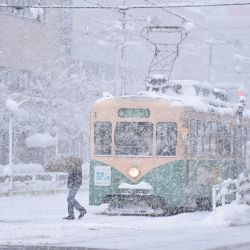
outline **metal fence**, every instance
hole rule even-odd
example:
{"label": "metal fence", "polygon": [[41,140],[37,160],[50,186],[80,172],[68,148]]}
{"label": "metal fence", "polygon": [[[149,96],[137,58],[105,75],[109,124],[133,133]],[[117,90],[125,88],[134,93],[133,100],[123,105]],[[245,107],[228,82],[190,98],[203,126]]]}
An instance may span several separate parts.
{"label": "metal fence", "polygon": [[244,176],[244,174],[240,174],[238,179],[228,179],[219,184],[213,186],[212,193],[213,210],[216,210],[216,207],[221,205],[223,206],[232,202],[232,201],[236,201],[239,204],[246,204],[250,205],[250,176]]}
{"label": "metal fence", "polygon": [[24,174],[4,175],[0,175],[0,195],[4,196],[7,195],[20,194],[31,193],[35,194],[37,193],[52,192],[67,191],[67,173],[62,173],[56,172],[58,173],[44,173]]}

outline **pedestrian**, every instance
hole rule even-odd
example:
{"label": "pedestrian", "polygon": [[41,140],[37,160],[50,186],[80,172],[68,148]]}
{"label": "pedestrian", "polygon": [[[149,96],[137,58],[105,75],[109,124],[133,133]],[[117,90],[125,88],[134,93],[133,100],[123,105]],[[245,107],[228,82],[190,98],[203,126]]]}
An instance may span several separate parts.
{"label": "pedestrian", "polygon": [[69,189],[68,198],[67,196],[68,210],[68,216],[62,219],[73,220],[75,219],[74,212],[74,208],[80,212],[78,219],[81,219],[86,213],[87,212],[85,208],[81,206],[77,200],[76,201],[75,197],[82,183],[82,171],[81,166],[77,167],[73,167],[69,168],[68,172],[67,187]]}

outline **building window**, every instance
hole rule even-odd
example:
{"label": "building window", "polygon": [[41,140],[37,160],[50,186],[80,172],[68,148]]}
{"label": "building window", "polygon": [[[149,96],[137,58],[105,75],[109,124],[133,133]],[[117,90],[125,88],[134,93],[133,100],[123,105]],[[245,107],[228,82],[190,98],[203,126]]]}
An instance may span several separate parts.
{"label": "building window", "polygon": [[31,72],[24,70],[19,70],[17,71],[13,69],[4,67],[5,66],[0,66],[0,83],[1,83],[9,88],[9,90],[13,91],[17,91],[20,92],[26,90],[30,88],[30,84]]}
{"label": "building window", "polygon": [[[73,18],[73,14],[71,9],[63,9],[62,12],[62,51],[65,56],[71,56],[72,52],[72,32]],[[63,5],[66,6],[72,6],[73,2],[72,0],[63,0]]]}

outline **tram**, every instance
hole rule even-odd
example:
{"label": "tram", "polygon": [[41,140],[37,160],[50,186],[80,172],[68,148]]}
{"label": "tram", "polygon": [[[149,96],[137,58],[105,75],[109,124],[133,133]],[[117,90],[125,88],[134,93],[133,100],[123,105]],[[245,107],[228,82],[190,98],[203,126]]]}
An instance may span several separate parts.
{"label": "tram", "polygon": [[[201,87],[195,83],[189,84],[188,88],[193,90],[186,96],[182,94],[187,86],[177,83],[171,85],[172,96],[148,92],[133,96],[125,96],[101,99],[94,104],[91,110],[90,135],[90,162],[89,201],[90,205],[100,205],[104,203],[109,203],[105,213],[112,214],[135,215],[159,215],[174,214],[185,211],[211,209],[211,193],[213,185],[227,178],[236,178],[236,133],[237,119],[234,106],[226,101],[226,94],[222,91],[206,87]],[[249,119],[241,119],[241,159],[243,164],[246,154],[246,142],[249,135],[248,129],[249,125]]]}

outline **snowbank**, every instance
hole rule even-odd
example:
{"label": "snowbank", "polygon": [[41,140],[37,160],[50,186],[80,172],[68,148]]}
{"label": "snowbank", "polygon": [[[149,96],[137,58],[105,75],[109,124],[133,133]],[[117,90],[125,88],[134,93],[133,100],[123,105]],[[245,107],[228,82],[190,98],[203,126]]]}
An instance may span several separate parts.
{"label": "snowbank", "polygon": [[250,224],[250,206],[244,204],[240,204],[232,203],[227,205],[219,207],[214,211],[208,215],[208,217],[204,219],[203,223],[210,226],[214,225],[225,226],[238,226],[243,225]]}

